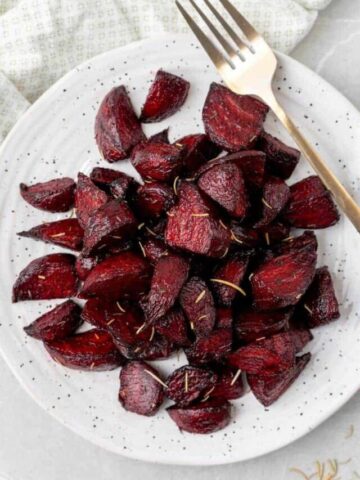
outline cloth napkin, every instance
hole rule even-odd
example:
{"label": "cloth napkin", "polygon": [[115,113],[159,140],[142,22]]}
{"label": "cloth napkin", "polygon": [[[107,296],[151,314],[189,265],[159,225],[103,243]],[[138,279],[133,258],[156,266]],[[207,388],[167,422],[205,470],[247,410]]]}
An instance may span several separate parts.
{"label": "cloth napkin", "polygon": [[[29,106],[35,100],[59,78],[76,65],[97,54],[142,38],[165,32],[181,33],[189,30],[177,10],[173,0],[0,0],[0,143],[17,120]],[[328,5],[331,0],[233,0],[233,2],[259,30],[273,47],[284,52],[290,52],[309,31],[317,18],[318,11]]]}

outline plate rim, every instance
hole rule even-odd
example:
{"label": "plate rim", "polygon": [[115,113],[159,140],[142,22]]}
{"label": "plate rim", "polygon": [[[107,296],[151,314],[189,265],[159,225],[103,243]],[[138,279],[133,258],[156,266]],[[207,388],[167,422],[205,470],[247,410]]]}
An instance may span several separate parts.
{"label": "plate rim", "polygon": [[[20,373],[16,366],[12,364],[0,342],[0,353],[6,364],[22,387],[36,403],[48,414],[62,425],[84,439],[111,452],[131,459],[145,461],[150,463],[185,466],[209,466],[222,465],[246,461],[280,450],[300,439],[315,429],[331,417],[345,405],[355,394],[359,387],[354,381],[354,388],[349,390],[334,407],[319,415],[317,419],[304,431],[297,431],[293,438],[277,442],[275,446],[270,448],[266,447],[251,455],[244,458],[237,459],[233,457],[219,458],[207,458],[205,462],[200,459],[189,457],[189,461],[185,461],[180,458],[160,459],[154,459],[152,453],[144,450],[140,452],[134,451],[120,452],[116,446],[105,440],[97,437],[87,430],[69,424],[55,412],[48,410],[44,402],[36,396],[36,392],[31,389],[31,383],[26,381]],[[0,159],[13,137],[32,114],[33,110],[46,101],[48,97],[78,69],[107,56],[111,57],[115,52],[131,50],[147,43],[185,39],[197,42],[191,34],[162,33],[154,36],[132,42],[96,55],[75,66],[47,89],[22,115],[11,129],[0,147]],[[339,99],[353,115],[360,117],[360,112],[350,101],[347,97],[319,75],[308,67],[297,60],[283,53],[276,51],[276,55],[284,62],[304,71],[308,77],[321,82],[324,87]],[[0,299],[0,310],[4,301]]]}

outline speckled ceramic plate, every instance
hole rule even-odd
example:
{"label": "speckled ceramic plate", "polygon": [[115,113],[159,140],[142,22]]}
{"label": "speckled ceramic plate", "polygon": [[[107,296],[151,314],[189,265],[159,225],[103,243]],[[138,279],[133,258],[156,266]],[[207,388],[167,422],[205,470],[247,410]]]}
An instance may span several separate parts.
{"label": "speckled ceramic plate", "polygon": [[[160,67],[183,76],[192,82],[191,92],[183,109],[168,120],[158,124],[144,126],[149,135],[171,124],[171,139],[202,130],[201,109],[210,82],[219,79],[207,58],[190,36],[165,36],[117,49],[97,57],[76,68],[57,83],[32,106],[9,135],[0,153],[1,249],[0,301],[1,305],[0,332],[0,347],[4,358],[24,387],[43,408],[69,428],[102,447],[127,456],[154,462],[200,465],[218,464],[243,460],[269,452],[290,443],[313,429],[343,405],[359,387],[360,342],[359,319],[359,236],[344,218],[336,227],[319,233],[319,265],[327,264],[336,278],[335,285],[341,305],[342,318],[331,325],[316,330],[309,348],[313,355],[310,365],[298,380],[278,402],[269,408],[262,407],[250,393],[235,402],[233,420],[227,428],[213,435],[199,436],[179,432],[176,426],[168,417],[164,408],[153,418],[141,417],[123,410],[117,400],[119,372],[91,373],[68,370],[53,362],[39,342],[26,337],[22,328],[40,314],[54,306],[56,302],[27,302],[11,305],[11,287],[17,273],[32,259],[60,249],[27,239],[17,237],[15,233],[45,221],[64,217],[37,211],[21,200],[18,183],[42,181],[64,175],[75,176],[80,169],[88,174],[94,165],[108,165],[100,158],[93,136],[94,117],[101,99],[115,85],[125,83],[138,112],[144,99],[155,71]],[[360,115],[347,100],[319,77],[298,63],[283,55],[279,55],[279,67],[275,82],[275,89],[281,102],[328,161],[335,172],[359,200],[360,163],[357,158],[360,147]],[[185,360],[174,357],[156,364],[164,376]],[[269,115],[267,128],[273,133],[288,140],[273,116]],[[312,173],[303,159],[291,182]],[[124,161],[115,167],[131,173],[131,167]]]}

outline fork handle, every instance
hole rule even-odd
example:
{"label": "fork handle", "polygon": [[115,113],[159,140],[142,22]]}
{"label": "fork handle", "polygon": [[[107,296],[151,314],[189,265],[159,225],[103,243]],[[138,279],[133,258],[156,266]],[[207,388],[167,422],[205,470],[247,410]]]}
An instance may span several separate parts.
{"label": "fork handle", "polygon": [[352,223],[359,233],[360,231],[360,208],[348,192],[329,168],[324,161],[313,147],[302,134],[278,102],[273,93],[263,98],[287,130],[298,146],[301,151],[327,188],[331,191],[339,207]]}

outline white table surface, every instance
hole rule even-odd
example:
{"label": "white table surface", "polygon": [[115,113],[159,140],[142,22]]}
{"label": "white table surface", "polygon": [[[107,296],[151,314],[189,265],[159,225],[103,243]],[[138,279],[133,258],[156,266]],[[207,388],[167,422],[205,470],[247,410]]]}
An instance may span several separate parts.
{"label": "white table surface", "polygon": [[[163,466],[134,461],[112,454],[89,443],[65,428],[40,409],[22,389],[0,357],[0,479],[18,480],[102,480],[115,477],[125,480],[144,478],[148,480],[183,480],[219,480],[231,478],[246,480],[293,480],[305,478],[290,468],[297,467],[310,474],[316,471],[315,461],[326,462],[330,458],[347,464],[339,465],[338,476],[328,477],[332,470],[328,463],[322,480],[360,480],[360,395],[356,395],[344,408],[320,427],[302,439],[279,451],[256,460],[225,466],[207,468]],[[360,109],[360,0],[333,0],[332,4],[322,12],[314,29],[301,45],[293,52],[293,56],[320,74],[342,92]]]}

